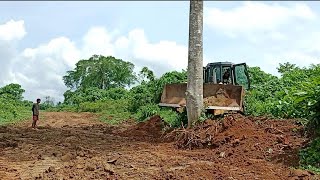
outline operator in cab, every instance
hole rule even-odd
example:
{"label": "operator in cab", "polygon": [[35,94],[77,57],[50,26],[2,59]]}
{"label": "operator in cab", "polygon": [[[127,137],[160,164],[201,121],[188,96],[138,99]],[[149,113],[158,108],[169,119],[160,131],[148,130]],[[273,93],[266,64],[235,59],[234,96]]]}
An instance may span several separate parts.
{"label": "operator in cab", "polygon": [[223,75],[223,84],[229,84],[230,82],[230,69],[226,69],[226,70]]}

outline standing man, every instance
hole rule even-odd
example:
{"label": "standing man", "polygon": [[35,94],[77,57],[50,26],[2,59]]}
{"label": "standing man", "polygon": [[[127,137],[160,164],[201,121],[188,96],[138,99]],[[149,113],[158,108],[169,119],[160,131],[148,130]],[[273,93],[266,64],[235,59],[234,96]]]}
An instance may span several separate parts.
{"label": "standing man", "polygon": [[33,104],[32,108],[33,116],[32,128],[35,128],[36,127],[36,123],[39,118],[39,115],[40,105],[39,105],[41,101],[39,98],[36,100],[37,102]]}

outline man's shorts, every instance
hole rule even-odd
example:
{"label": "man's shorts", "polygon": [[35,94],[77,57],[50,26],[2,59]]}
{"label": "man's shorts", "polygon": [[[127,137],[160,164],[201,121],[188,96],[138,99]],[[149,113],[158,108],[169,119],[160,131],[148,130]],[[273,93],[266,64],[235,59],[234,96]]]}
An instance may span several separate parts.
{"label": "man's shorts", "polygon": [[36,121],[39,119],[38,116],[39,115],[33,115],[33,120]]}

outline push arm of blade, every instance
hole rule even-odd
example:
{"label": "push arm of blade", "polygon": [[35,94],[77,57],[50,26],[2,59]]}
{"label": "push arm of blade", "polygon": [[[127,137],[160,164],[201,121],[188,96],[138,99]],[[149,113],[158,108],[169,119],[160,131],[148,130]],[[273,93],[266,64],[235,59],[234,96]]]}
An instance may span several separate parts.
{"label": "push arm of blade", "polygon": [[183,107],[178,104],[174,104],[162,103],[157,104],[160,106],[169,107],[177,107],[175,108]]}
{"label": "push arm of blade", "polygon": [[227,110],[240,111],[241,108],[239,107],[231,107],[217,106],[209,106],[205,109],[214,109]]}

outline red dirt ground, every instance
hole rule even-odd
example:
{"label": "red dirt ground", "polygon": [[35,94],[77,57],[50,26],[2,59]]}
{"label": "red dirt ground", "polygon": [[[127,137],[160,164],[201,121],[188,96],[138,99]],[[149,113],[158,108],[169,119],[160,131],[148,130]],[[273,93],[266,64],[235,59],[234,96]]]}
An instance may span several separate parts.
{"label": "red dirt ground", "polygon": [[222,121],[213,121],[209,120],[191,130],[181,130],[165,134],[161,131],[163,124],[159,117],[153,117],[148,121],[131,126],[125,125],[115,127],[100,123],[94,115],[87,113],[79,113],[53,112],[44,114],[44,118],[40,120],[39,129],[35,130],[30,129],[30,122],[26,122],[0,127],[0,179],[320,179],[308,171],[298,170],[291,166],[298,166],[297,149],[302,146],[306,140],[301,133],[301,128],[291,120],[270,120],[253,118],[236,115],[228,116]]}

